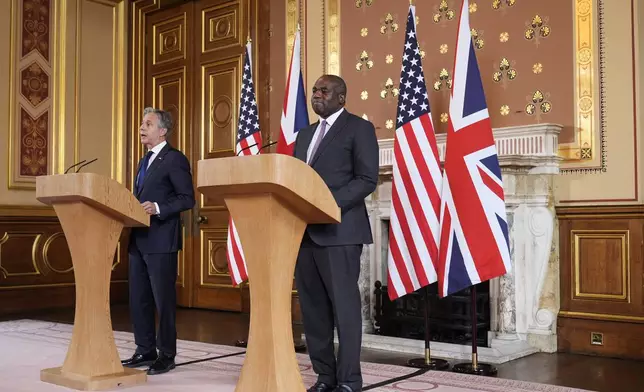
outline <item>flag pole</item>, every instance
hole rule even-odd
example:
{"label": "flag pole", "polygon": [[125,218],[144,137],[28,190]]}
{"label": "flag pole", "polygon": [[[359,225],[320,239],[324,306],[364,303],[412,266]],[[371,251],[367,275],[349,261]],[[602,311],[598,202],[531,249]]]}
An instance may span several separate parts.
{"label": "flag pole", "polygon": [[471,299],[471,318],[472,316],[471,325],[472,329],[471,333],[472,339],[472,363],[461,363],[454,365],[453,372],[471,374],[483,376],[497,376],[497,370],[493,365],[480,363],[478,362],[477,341],[477,325],[478,321],[477,312],[477,295],[476,284],[470,287]]}
{"label": "flag pole", "polygon": [[415,358],[408,360],[407,365],[410,367],[435,370],[447,370],[449,367],[449,362],[441,359],[431,358],[430,341],[430,331],[429,314],[430,304],[429,285],[424,287],[424,300],[425,304],[424,309],[424,315],[425,329],[424,333],[425,337],[425,354],[423,358]]}

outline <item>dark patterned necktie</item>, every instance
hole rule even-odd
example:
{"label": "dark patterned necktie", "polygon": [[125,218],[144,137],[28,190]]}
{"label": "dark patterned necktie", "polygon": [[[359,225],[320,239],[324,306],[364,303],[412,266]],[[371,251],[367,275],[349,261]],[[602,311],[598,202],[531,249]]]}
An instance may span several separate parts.
{"label": "dark patterned necktie", "polygon": [[137,190],[140,190],[143,183],[150,159],[153,154],[153,151],[149,150],[146,155],[139,171],[139,175],[137,176],[137,180],[136,187],[137,185]]}

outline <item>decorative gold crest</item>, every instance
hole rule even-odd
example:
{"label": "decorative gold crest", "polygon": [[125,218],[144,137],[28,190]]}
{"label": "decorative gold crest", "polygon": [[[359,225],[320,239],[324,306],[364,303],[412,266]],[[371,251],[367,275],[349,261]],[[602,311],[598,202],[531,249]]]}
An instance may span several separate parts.
{"label": "decorative gold crest", "polygon": [[367,6],[368,7],[372,5],[374,1],[375,0],[356,0],[355,3],[356,8],[359,8],[363,6],[363,4]]}
{"label": "decorative gold crest", "polygon": [[549,113],[552,109],[552,105],[549,101],[549,93],[544,94],[541,90],[536,90],[531,97],[527,97],[529,102],[526,106],[525,110],[527,114],[531,116],[534,115],[537,117],[537,122],[540,122],[541,115]]}
{"label": "decorative gold crest", "polygon": [[501,59],[499,64],[494,67],[499,69],[493,75],[493,80],[498,83],[501,82],[503,83],[503,88],[507,88],[507,82],[514,80],[517,76],[517,72],[514,66],[514,60],[511,65],[509,60],[505,57]]}
{"label": "decorative gold crest", "polygon": [[360,55],[359,61],[356,65],[356,70],[358,71],[367,70],[373,68],[374,64],[373,60],[371,60],[369,55],[366,50],[363,50]]}
{"label": "decorative gold crest", "polygon": [[383,22],[380,28],[380,33],[383,34],[390,34],[394,32],[398,31],[399,27],[398,23],[395,21],[393,16],[391,13],[387,13]]}
{"label": "decorative gold crest", "polygon": [[435,80],[433,87],[435,91],[439,91],[444,88],[448,89],[449,91],[452,87],[452,80],[450,77],[449,73],[446,68],[443,68],[440,72],[437,80]]}
{"label": "decorative gold crest", "polygon": [[483,48],[485,44],[484,40],[482,37],[483,32],[482,30],[480,31],[476,29],[472,28],[471,31],[472,40],[473,40],[475,48],[479,50]]}
{"label": "decorative gold crest", "polygon": [[540,39],[544,39],[551,35],[551,29],[548,23],[549,17],[543,18],[538,14],[533,17],[532,21],[526,22],[526,29],[524,35],[525,39],[530,41],[534,41],[538,47]]}
{"label": "decorative gold crest", "polygon": [[438,9],[435,8],[435,12],[433,16],[433,20],[436,24],[442,21],[449,21],[454,19],[456,14],[454,10],[450,8],[446,0],[442,0],[439,5]]}
{"label": "decorative gold crest", "polygon": [[388,78],[384,85],[384,87],[381,91],[380,96],[383,99],[388,98],[397,97],[399,93],[399,89],[395,86],[393,80],[390,78]]}

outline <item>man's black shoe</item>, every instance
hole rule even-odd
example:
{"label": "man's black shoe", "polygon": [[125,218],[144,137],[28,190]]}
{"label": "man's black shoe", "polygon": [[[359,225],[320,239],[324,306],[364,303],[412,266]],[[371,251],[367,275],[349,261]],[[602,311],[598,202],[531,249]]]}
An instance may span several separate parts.
{"label": "man's black shoe", "polygon": [[121,361],[122,365],[126,367],[132,368],[145,366],[149,366],[153,364],[157,358],[157,353],[156,351],[146,354],[141,354],[135,353],[131,358]]}
{"label": "man's black shoe", "polygon": [[331,392],[335,390],[335,386],[331,386],[323,382],[318,381],[311,387],[306,391],[309,392]]}
{"label": "man's black shoe", "polygon": [[148,375],[155,375],[165,373],[175,368],[174,357],[164,356],[166,355],[161,354],[157,359],[150,367],[147,372]]}

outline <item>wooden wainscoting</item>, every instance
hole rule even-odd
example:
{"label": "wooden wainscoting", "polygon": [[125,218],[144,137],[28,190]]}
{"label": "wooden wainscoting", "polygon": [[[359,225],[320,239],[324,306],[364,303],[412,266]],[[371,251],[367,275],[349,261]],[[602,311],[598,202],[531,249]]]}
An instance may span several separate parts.
{"label": "wooden wainscoting", "polygon": [[560,351],[626,358],[644,359],[644,316],[642,248],[643,244],[644,206],[620,206],[616,207],[575,207],[557,208],[560,238],[560,266],[561,308],[558,319],[558,346]]}
{"label": "wooden wainscoting", "polygon": [[[0,315],[43,309],[73,307],[75,303],[74,275],[70,252],[59,222],[52,208],[9,206],[0,206]],[[127,249],[125,245],[129,232],[124,230],[115,256],[112,274],[112,284],[110,290],[112,304],[126,302],[128,297],[127,282]]]}

